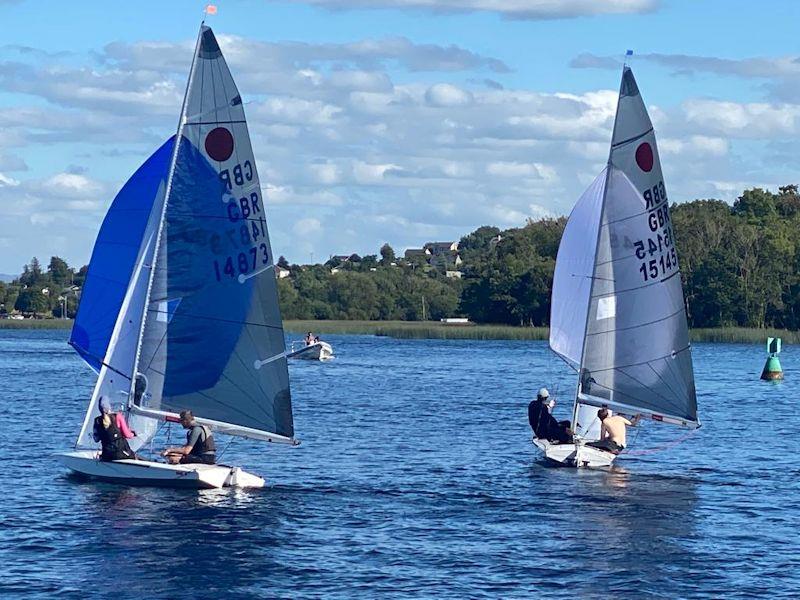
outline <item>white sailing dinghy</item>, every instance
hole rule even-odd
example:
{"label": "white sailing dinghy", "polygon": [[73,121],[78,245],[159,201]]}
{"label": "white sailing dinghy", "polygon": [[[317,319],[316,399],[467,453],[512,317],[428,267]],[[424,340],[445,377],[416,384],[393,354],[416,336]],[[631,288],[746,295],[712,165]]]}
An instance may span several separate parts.
{"label": "white sailing dinghy", "polygon": [[238,468],[218,465],[172,465],[146,460],[100,462],[91,427],[102,395],[122,407],[136,436],[130,446],[137,452],[150,442],[163,421],[177,421],[179,411],[190,409],[198,421],[215,432],[295,446],[293,422],[284,337],[262,195],[240,96],[211,28],[201,25],[176,135],[169,140],[140,167],[115,198],[98,234],[70,341],[76,351],[99,375],[74,451],[60,455],[60,460],[73,471],[93,478],[122,483],[196,487],[263,486],[265,481]]}
{"label": "white sailing dinghy", "polygon": [[624,66],[608,164],[579,199],[568,220],[557,255],[551,301],[550,348],[579,374],[573,413],[574,443],[552,444],[545,440],[533,440],[550,461],[579,468],[609,466],[617,455],[585,444],[599,439],[598,408],[603,407],[628,415],[640,414],[655,421],[693,428],[699,427],[688,329],[672,224],[652,125],[631,69]]}

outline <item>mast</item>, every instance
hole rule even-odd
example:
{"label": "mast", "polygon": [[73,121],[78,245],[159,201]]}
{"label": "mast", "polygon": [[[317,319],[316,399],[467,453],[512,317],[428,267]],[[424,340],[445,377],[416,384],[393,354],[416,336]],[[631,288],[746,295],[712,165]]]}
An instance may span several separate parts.
{"label": "mast", "polygon": [[202,36],[202,29],[204,22],[202,20],[197,38],[189,74],[186,86],[176,135],[169,167],[166,189],[162,202],[153,255],[150,266],[145,265],[149,270],[147,289],[139,331],[131,380],[128,406],[131,407],[134,396],[134,391],[141,355],[142,343],[155,273],[155,267],[158,256],[164,225],[167,207],[171,189],[185,122],[189,95],[195,74],[197,58]]}
{"label": "mast", "polygon": [[[590,300],[587,307],[584,325],[584,334],[575,395],[573,404],[572,425],[574,431],[577,425],[577,416],[586,349],[588,336],[587,335],[591,310],[591,299],[594,286],[596,271],[596,257],[598,253],[601,235],[606,202],[612,165],[612,161],[613,143],[610,143],[609,153],[607,162],[605,178],[601,203],[600,220],[595,241],[594,262],[590,284],[589,295]],[[612,141],[619,114],[620,104],[618,95],[618,100],[615,115],[614,124],[612,128]],[[621,96],[624,79],[624,74],[627,64],[624,64],[619,93]]]}

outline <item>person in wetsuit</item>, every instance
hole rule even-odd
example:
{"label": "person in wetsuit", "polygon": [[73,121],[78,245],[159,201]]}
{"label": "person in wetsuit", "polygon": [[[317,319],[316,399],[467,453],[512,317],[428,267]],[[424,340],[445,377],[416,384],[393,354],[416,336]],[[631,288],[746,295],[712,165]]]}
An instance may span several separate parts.
{"label": "person in wetsuit", "polygon": [[528,413],[529,423],[533,431],[534,437],[538,439],[545,439],[555,443],[568,443],[572,441],[572,434],[569,421],[557,421],[551,412],[555,404],[554,400],[550,398],[549,391],[545,388],[541,388],[537,394],[537,398],[529,404]]}
{"label": "person in wetsuit", "polygon": [[187,431],[187,438],[186,445],[180,447],[166,448],[162,453],[171,464],[215,464],[216,460],[214,439],[209,429],[205,426],[198,424],[194,419],[192,412],[184,409],[180,414],[180,423]]}
{"label": "person in wetsuit", "polygon": [[100,461],[106,461],[133,459],[137,458],[126,440],[135,437],[135,432],[130,430],[122,414],[112,412],[109,397],[101,396],[99,402],[100,415],[95,418],[93,426],[93,437],[95,441],[101,443],[101,450]]}

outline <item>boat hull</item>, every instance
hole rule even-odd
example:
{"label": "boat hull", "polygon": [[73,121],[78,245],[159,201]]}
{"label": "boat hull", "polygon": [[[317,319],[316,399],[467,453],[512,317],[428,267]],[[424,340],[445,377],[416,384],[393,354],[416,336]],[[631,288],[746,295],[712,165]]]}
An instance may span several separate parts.
{"label": "boat hull", "polygon": [[265,481],[258,476],[248,473],[237,467],[198,464],[182,465],[174,465],[143,460],[125,460],[109,462],[100,461],[97,457],[97,452],[93,450],[79,450],[56,455],[58,460],[72,471],[80,476],[95,480],[126,485],[200,489],[213,489],[225,487],[264,487]]}
{"label": "boat hull", "polygon": [[540,449],[548,461],[561,466],[577,468],[600,468],[610,466],[616,458],[615,454],[586,445],[580,442],[564,444],[553,444],[546,440],[533,439],[533,443]]}
{"label": "boat hull", "polygon": [[291,352],[286,356],[289,358],[312,360],[319,360],[321,361],[333,358],[333,350],[331,345],[326,342],[315,342],[317,343],[305,346],[295,351]]}

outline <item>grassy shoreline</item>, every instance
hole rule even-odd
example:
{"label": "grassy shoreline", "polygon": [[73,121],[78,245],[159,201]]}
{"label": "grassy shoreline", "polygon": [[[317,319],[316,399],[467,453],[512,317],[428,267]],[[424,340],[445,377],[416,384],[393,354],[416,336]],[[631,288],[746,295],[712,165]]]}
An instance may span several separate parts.
{"label": "grassy shoreline", "polygon": [[[423,322],[389,321],[341,321],[289,320],[284,322],[284,328],[289,334],[299,335],[311,331],[317,334],[355,334],[385,336],[400,339],[456,339],[479,340],[546,340],[548,336],[548,327],[522,327],[502,325],[474,325],[466,326],[444,325],[435,321]],[[800,343],[800,332],[785,330],[725,327],[695,329],[691,331],[692,342],[731,343],[764,343],[767,337],[781,337],[786,344]],[[72,320],[49,319],[35,320],[0,320],[0,329],[71,329]]]}

